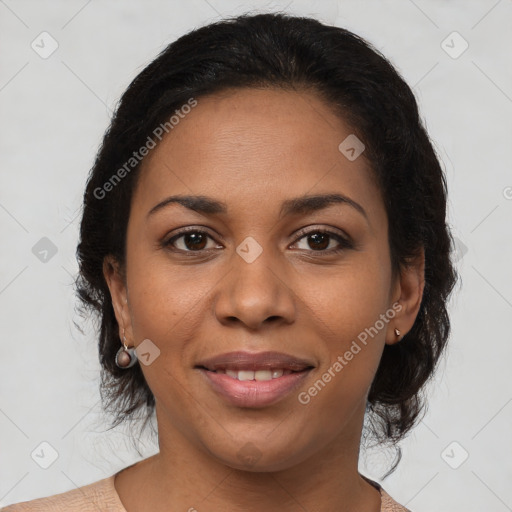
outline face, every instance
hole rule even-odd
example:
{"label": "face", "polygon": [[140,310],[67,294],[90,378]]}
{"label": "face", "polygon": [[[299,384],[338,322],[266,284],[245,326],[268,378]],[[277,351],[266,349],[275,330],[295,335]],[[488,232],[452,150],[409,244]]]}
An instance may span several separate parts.
{"label": "face", "polygon": [[[143,346],[147,364],[139,363],[156,400],[160,437],[179,438],[190,447],[231,467],[267,471],[287,468],[329,448],[347,443],[358,445],[367,395],[385,344],[396,342],[395,326],[406,332],[412,326],[422,285],[415,279],[392,280],[388,240],[388,223],[383,201],[364,154],[352,161],[337,148],[353,131],[321,99],[310,92],[244,89],[198,98],[198,103],[145,159],[132,202],[127,232],[126,280],[107,266],[105,271],[121,330],[124,324],[128,345]],[[187,201],[169,200],[171,196],[194,196]]]}

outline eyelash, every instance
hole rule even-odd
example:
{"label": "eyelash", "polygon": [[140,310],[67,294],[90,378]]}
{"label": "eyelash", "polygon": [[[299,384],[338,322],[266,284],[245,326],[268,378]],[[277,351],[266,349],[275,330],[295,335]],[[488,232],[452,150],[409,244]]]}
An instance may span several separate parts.
{"label": "eyelash", "polygon": [[[323,234],[335,239],[339,243],[339,247],[337,248],[325,250],[314,250],[312,249],[308,252],[324,254],[325,255],[338,254],[348,249],[353,249],[354,245],[350,240],[337,233],[325,229],[317,228],[306,230],[304,229],[298,232],[298,237],[293,243],[293,245],[309,235],[316,234]],[[206,251],[210,251],[213,249],[189,250],[176,249],[172,246],[175,241],[187,234],[192,233],[199,233],[207,236],[213,240],[207,231],[193,227],[182,230],[168,239],[162,242],[162,247],[175,252],[192,255]]]}

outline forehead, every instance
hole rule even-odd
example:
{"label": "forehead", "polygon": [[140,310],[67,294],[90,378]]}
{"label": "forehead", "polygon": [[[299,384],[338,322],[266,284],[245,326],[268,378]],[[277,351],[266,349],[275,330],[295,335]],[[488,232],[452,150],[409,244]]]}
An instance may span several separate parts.
{"label": "forehead", "polygon": [[179,194],[201,194],[215,197],[236,209],[245,206],[272,207],[287,198],[308,194],[340,192],[363,204],[369,216],[380,217],[383,212],[383,204],[369,164],[363,154],[351,162],[339,149],[339,144],[354,133],[351,127],[333,111],[327,103],[312,92],[271,89],[235,89],[198,98],[197,105],[187,113],[146,157],[142,166],[141,175],[133,201],[148,210],[168,195]]}

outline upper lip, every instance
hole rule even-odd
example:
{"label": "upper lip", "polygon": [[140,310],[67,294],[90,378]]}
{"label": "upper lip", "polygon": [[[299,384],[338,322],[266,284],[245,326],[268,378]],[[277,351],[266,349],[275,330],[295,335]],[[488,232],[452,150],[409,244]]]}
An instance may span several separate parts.
{"label": "upper lip", "polygon": [[271,351],[254,353],[243,351],[237,351],[218,355],[201,361],[195,366],[204,368],[211,371],[215,371],[220,369],[237,370],[243,370],[278,369],[287,369],[293,371],[300,371],[314,367],[313,363],[308,360],[299,358],[283,353]]}

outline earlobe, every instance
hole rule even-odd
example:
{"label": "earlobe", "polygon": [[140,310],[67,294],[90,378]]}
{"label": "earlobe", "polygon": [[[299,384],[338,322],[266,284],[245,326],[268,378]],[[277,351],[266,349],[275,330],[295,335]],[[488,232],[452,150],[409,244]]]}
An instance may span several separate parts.
{"label": "earlobe", "polygon": [[398,342],[412,329],[421,305],[425,283],[424,269],[425,267],[425,259],[424,248],[421,248],[420,253],[414,258],[408,262],[407,266],[403,267],[400,273],[398,291],[399,297],[395,300],[401,304],[400,312],[396,315],[392,327],[391,334],[386,341],[386,344],[392,345]]}

